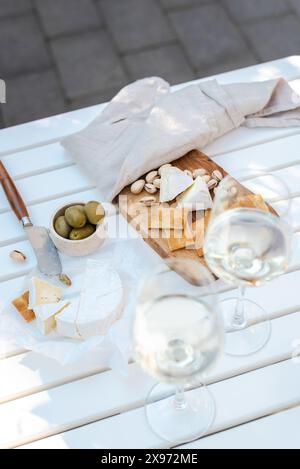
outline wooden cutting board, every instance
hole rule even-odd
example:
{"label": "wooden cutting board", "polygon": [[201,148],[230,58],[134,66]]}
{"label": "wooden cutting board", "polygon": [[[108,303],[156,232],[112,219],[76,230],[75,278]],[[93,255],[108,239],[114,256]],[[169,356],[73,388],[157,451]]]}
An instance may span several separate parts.
{"label": "wooden cutting board", "polygon": [[[143,233],[140,227],[135,227],[147,243],[163,258],[168,258],[172,257],[188,259],[192,259],[205,264],[204,258],[198,255],[195,249],[182,249],[171,252],[168,246],[166,239],[163,239],[162,231],[155,233],[155,238],[147,236],[146,233]],[[205,154],[197,150],[193,150],[179,159],[172,162],[172,165],[177,167],[182,170],[187,169],[192,171],[201,167],[205,168],[208,173],[212,173],[216,169],[220,170],[224,176],[228,174],[214,162]],[[129,185],[120,193],[120,196],[127,196],[125,197],[119,197],[119,210],[129,223],[132,223],[136,213],[136,209],[133,209],[134,205],[142,198],[151,195],[144,191],[137,195],[131,193]],[[159,191],[155,195],[159,200]]]}
{"label": "wooden cutting board", "polygon": [[[136,205],[142,197],[145,197],[151,195],[144,191],[137,195],[132,194],[129,185],[120,193],[119,200],[119,209],[122,214],[137,230],[148,244],[163,258],[172,258],[170,257],[189,259],[195,260],[205,265],[205,261],[203,256],[200,257],[195,249],[188,249],[184,248],[176,251],[171,252],[168,246],[166,239],[163,239],[162,230],[155,232],[155,237],[149,237],[140,227],[136,227],[133,221],[136,215]],[[193,150],[182,157],[172,162],[172,165],[177,167],[182,170],[188,169],[192,171],[199,168],[205,168],[210,175],[215,170],[219,170],[225,178],[228,173],[213,161],[205,154],[197,150]],[[250,194],[251,192],[243,186],[239,184],[239,195],[242,196]],[[159,190],[154,196],[159,200]],[[211,193],[213,199],[213,190]]]}

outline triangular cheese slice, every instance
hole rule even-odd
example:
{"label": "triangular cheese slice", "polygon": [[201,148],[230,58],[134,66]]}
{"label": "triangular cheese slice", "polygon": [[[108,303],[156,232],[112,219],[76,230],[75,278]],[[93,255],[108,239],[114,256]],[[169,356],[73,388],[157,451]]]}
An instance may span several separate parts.
{"label": "triangular cheese slice", "polygon": [[32,310],[35,307],[44,304],[57,303],[62,299],[63,295],[63,290],[60,288],[37,277],[33,277],[31,280],[30,297],[30,303],[29,305]]}
{"label": "triangular cheese slice", "polygon": [[202,177],[198,176],[194,182],[190,187],[177,197],[177,206],[186,208],[191,211],[204,210],[212,208],[213,202],[210,194],[206,184]]}
{"label": "triangular cheese slice", "polygon": [[69,302],[63,301],[59,301],[61,302],[48,304],[43,304],[35,307],[34,310],[36,317],[37,325],[42,334],[46,335],[56,328],[56,322],[55,317],[60,313],[68,306]]}
{"label": "triangular cheese slice", "polygon": [[161,173],[160,196],[160,203],[171,201],[193,184],[193,178],[188,175],[176,167],[172,166],[173,167],[168,167],[162,168]]}

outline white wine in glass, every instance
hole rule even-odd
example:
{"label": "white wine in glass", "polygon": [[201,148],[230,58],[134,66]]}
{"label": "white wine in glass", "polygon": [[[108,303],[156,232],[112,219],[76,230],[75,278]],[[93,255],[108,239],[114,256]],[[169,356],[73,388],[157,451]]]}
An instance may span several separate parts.
{"label": "white wine in glass", "polygon": [[133,339],[135,355],[144,370],[161,383],[153,387],[146,401],[146,416],[153,431],[166,441],[177,443],[197,438],[207,431],[214,419],[215,409],[213,398],[205,385],[184,394],[184,386],[197,382],[210,367],[214,365],[222,350],[223,342],[223,326],[221,317],[218,313],[217,298],[213,290],[213,278],[204,267],[193,261],[175,259],[168,261],[156,271],[145,278],[140,288],[136,315],[133,327]]}
{"label": "white wine in glass", "polygon": [[[264,346],[270,337],[271,325],[269,320],[262,321],[267,315],[261,306],[250,300],[245,298],[245,287],[261,286],[287,271],[290,256],[291,230],[285,219],[289,209],[289,193],[287,187],[278,177],[271,174],[257,172],[251,177],[248,173],[248,178],[244,178],[243,183],[257,194],[245,192],[233,177],[227,176],[221,183],[216,194],[214,205],[205,239],[205,258],[208,265],[217,276],[229,284],[239,287],[239,293],[237,298],[228,298],[221,302],[227,333],[225,337],[225,351],[232,355],[247,355],[255,352]],[[282,211],[276,212],[276,202],[272,208],[272,201],[283,201],[280,206]],[[269,199],[269,206],[265,203],[264,199]],[[256,319],[258,324],[250,326]]]}
{"label": "white wine in glass", "polygon": [[289,236],[281,220],[273,215],[259,210],[241,208],[226,211],[221,216],[214,220],[210,227],[208,240],[206,246],[206,260],[216,275],[227,282],[242,286],[260,286],[285,272],[288,266],[289,250]]}
{"label": "white wine in glass", "polygon": [[220,339],[219,332],[210,318],[213,313],[200,301],[191,297],[178,295],[170,295],[156,300],[143,306],[143,312],[137,315],[135,334],[142,339],[136,346],[136,352],[141,366],[149,373],[159,380],[169,383],[182,384],[189,382],[215,362],[220,350]]}

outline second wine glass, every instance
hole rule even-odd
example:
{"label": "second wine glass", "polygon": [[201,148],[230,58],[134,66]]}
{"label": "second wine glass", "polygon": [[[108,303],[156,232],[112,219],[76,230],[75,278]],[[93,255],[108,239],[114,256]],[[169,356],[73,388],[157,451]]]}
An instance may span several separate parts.
{"label": "second wine glass", "polygon": [[[133,341],[136,358],[144,369],[159,381],[149,393],[145,406],[147,420],[153,431],[163,439],[176,444],[198,438],[210,427],[214,419],[215,407],[213,398],[206,386],[200,386],[195,380],[203,377],[203,373],[214,364],[222,351],[223,341],[223,324],[218,309],[217,298],[213,288],[214,279],[207,270],[195,261],[174,258],[167,261],[143,280],[139,290],[137,310],[133,327]],[[185,393],[183,388],[187,385],[194,385],[195,388]]]}
{"label": "second wine glass", "polygon": [[221,302],[226,332],[225,341],[225,352],[231,355],[247,355],[256,352],[266,344],[270,336],[271,330],[271,324],[262,306],[244,296],[246,287],[260,286],[287,271],[290,256],[291,230],[286,221],[288,216],[290,204],[289,191],[284,182],[276,175],[258,171],[253,172],[247,171],[247,175],[243,173],[238,174],[239,182],[231,176],[227,176],[220,184],[216,193],[214,204],[205,238],[205,258],[208,265],[217,276],[229,284],[239,287],[237,297],[227,298]]}

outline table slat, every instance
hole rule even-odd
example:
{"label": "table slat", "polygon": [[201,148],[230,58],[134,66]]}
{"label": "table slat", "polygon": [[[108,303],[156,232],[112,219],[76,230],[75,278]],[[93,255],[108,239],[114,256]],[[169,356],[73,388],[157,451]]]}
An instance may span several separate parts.
{"label": "table slat", "polygon": [[[33,176],[16,181],[16,186],[28,206],[34,204],[68,195],[72,193],[76,195],[76,193],[94,188],[94,186],[89,179],[76,165]],[[0,213],[9,209],[9,205],[1,186],[0,191]]]}
{"label": "table slat", "polygon": [[[300,413],[300,407],[295,407],[288,410],[274,414],[228,430],[204,438],[182,446],[182,449],[277,449],[300,449],[299,425]],[[42,445],[42,441],[39,443]]]}
{"label": "table slat", "polygon": [[28,177],[39,173],[61,168],[74,164],[71,157],[59,143],[56,143],[37,147],[33,149],[12,154],[2,157],[1,160],[14,180]]}
{"label": "table slat", "polygon": [[[300,392],[298,384],[300,376],[300,365],[296,366],[292,360],[287,360],[240,375],[233,378],[218,382],[209,386],[210,390],[215,398],[217,411],[215,421],[209,432],[215,433],[285,409],[300,404]],[[163,448],[168,445],[158,438],[150,429],[145,418],[144,409],[140,408],[117,415],[74,430],[57,435],[39,442],[35,442],[27,447],[33,448],[40,447],[56,448],[61,447],[74,449],[79,448],[95,449],[104,448]],[[282,336],[280,330],[278,338],[280,345]],[[267,350],[267,346],[263,351]]]}

